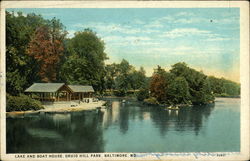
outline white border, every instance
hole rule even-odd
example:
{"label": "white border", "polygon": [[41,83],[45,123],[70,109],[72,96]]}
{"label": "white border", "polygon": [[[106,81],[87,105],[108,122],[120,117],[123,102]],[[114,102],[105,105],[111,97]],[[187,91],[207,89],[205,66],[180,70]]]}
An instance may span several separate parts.
{"label": "white border", "polygon": [[[175,155],[172,153],[166,153],[166,156],[160,156],[161,160],[165,159],[184,160],[195,160],[193,159],[201,160],[250,160],[249,155],[249,92],[250,88],[249,83],[249,2],[239,1],[191,1],[152,1],[3,1],[1,4],[1,53],[0,62],[1,60],[0,69],[0,85],[1,94],[0,92],[1,122],[1,160],[17,160],[14,154],[6,154],[6,147],[5,121],[6,117],[5,112],[5,67],[5,8],[213,8],[240,7],[240,69],[241,93],[241,153],[219,153],[222,154],[228,154],[224,157],[214,156],[212,157],[207,155],[216,155],[216,153],[176,153]],[[150,154],[146,153],[147,157],[137,158],[108,158],[104,157],[98,158],[76,158],[73,160],[85,160],[83,159],[93,160],[158,160],[157,153]],[[68,160],[64,158],[54,159],[52,160]],[[32,160],[45,160],[44,158],[42,159],[29,159]],[[200,155],[197,159],[194,155]],[[187,156],[178,156],[179,154],[185,155]],[[27,160],[27,158],[23,159],[17,159],[20,160]]]}

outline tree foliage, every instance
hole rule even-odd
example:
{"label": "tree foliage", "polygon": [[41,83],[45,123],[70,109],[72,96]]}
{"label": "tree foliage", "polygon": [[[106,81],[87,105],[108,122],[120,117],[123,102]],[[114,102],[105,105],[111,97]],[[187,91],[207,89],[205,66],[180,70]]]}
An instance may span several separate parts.
{"label": "tree foliage", "polygon": [[142,88],[147,88],[147,83],[148,81],[146,75],[145,76],[146,73],[143,67],[139,67],[141,68],[138,70],[134,69],[136,68],[130,64],[129,63],[127,60],[123,59],[119,64],[114,63],[112,64],[106,65],[106,73],[105,78],[106,84],[106,88],[112,90],[114,89],[119,90],[124,92],[122,93],[127,93],[128,90],[138,90]]}
{"label": "tree foliage", "polygon": [[41,26],[35,31],[34,35],[31,40],[27,49],[27,54],[33,57],[38,63],[40,68],[38,73],[42,81],[47,82],[52,82],[57,80],[57,67],[58,65],[64,49],[63,45],[64,33],[59,33],[58,29],[54,28],[57,26],[52,26],[52,30],[50,30],[49,26]]}
{"label": "tree foliage", "polygon": [[41,16],[33,14],[28,14],[25,16],[20,12],[16,15],[13,13],[6,12],[6,76],[7,74],[6,80],[7,92],[13,95],[17,95],[17,94],[22,92],[26,88],[34,82],[39,81],[38,74],[38,69],[36,61],[26,53],[27,46],[30,41],[32,36],[37,28],[42,25],[46,24],[46,20],[44,20]]}
{"label": "tree foliage", "polygon": [[209,78],[208,78],[211,85],[212,92],[217,96],[239,96],[240,94],[240,84],[238,83],[232,82],[234,81],[227,80],[223,78],[217,78],[213,76],[209,76]]}
{"label": "tree foliage", "polygon": [[214,98],[211,91],[210,83],[206,76],[202,73],[190,68],[184,63],[177,63],[172,66],[170,72],[167,72],[159,66],[155,71],[151,79],[150,86],[151,96],[155,97],[158,101],[162,103],[175,104],[190,104],[188,103],[197,104],[204,104],[212,102]]}
{"label": "tree foliage", "polygon": [[104,51],[105,47],[104,46],[104,42],[98,37],[97,37],[96,33],[89,29],[86,29],[83,31],[75,33],[75,35],[72,39],[68,40],[67,47],[67,51],[70,53],[62,67],[61,75],[63,80],[70,84],[81,84],[85,85],[87,84],[93,86],[95,90],[99,91],[103,91],[105,87],[104,86],[105,65],[103,61],[107,59],[106,53]]}

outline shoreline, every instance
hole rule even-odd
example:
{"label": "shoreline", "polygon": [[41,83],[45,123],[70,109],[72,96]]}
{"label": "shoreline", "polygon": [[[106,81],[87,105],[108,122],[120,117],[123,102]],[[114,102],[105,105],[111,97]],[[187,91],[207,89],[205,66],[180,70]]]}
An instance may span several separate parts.
{"label": "shoreline", "polygon": [[105,101],[100,102],[102,103],[96,104],[84,104],[74,107],[55,107],[47,108],[39,110],[33,111],[35,110],[23,111],[14,111],[6,112],[6,118],[10,117],[23,116],[31,114],[51,113],[66,113],[71,112],[86,111],[90,111],[105,108],[104,103],[105,105]]}
{"label": "shoreline", "polygon": [[[90,111],[105,108],[104,104],[105,102],[104,100],[102,104],[103,105],[82,105],[75,107],[71,107],[51,108],[47,108],[35,111],[34,110],[24,111],[14,111],[6,112],[6,118],[19,116],[23,116],[31,114],[49,113],[64,113],[73,112],[86,111]],[[112,99],[135,99],[134,97],[124,96],[126,97],[110,96],[105,96],[101,98],[107,99],[111,98]],[[143,104],[151,105],[161,107],[169,106],[168,105],[160,104],[148,104],[142,101],[137,101]],[[217,98],[219,99],[222,98],[231,98],[240,99],[240,97],[215,97],[214,103],[215,103]],[[175,106],[186,107],[190,107],[195,105],[184,104],[180,104],[182,105],[177,105]],[[212,104],[211,102],[210,104]]]}

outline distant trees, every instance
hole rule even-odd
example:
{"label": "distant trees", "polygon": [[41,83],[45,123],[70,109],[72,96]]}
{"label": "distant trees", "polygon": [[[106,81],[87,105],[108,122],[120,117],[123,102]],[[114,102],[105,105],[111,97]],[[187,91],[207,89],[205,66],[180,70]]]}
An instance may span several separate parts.
{"label": "distant trees", "polygon": [[136,70],[132,65],[131,66],[127,60],[123,59],[119,64],[114,63],[112,64],[106,65],[106,73],[105,77],[106,83],[106,88],[110,90],[114,90],[114,88],[117,92],[117,95],[124,95],[126,94],[128,90],[137,90],[141,88],[145,89],[146,87],[147,89],[147,80],[146,73],[143,67],[139,67],[141,68],[138,70]]}
{"label": "distant trees", "polygon": [[240,94],[240,84],[238,83],[232,82],[234,81],[227,80],[223,78],[216,78],[213,76],[209,76],[208,78],[210,82],[212,91],[213,92],[215,96],[239,96]]}
{"label": "distant trees", "polygon": [[205,104],[210,103],[214,101],[214,96],[240,96],[240,84],[227,80],[223,78],[219,79],[212,76],[207,76],[201,72],[199,72],[192,68],[188,67],[186,63],[177,63],[172,66],[169,72],[166,71],[159,66],[155,70],[151,78],[150,85],[149,90],[150,88],[150,96],[155,98],[159,103],[176,104]]}

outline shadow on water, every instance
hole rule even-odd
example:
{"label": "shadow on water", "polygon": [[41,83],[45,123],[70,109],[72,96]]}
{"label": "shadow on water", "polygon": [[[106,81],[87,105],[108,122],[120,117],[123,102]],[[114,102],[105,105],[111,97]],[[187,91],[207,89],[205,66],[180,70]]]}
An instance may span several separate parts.
{"label": "shadow on water", "polygon": [[74,112],[76,113],[60,114],[45,114],[36,116],[21,118],[11,118],[7,119],[7,153],[48,153],[52,152],[57,153],[63,152],[62,153],[70,152],[68,153],[89,152],[104,152],[104,144],[102,135],[102,129],[101,125],[102,117],[102,113],[90,112]]}
{"label": "shadow on water", "polygon": [[211,112],[214,108],[214,104],[210,105],[204,106],[202,106],[184,107],[179,110],[165,110],[161,108],[157,107],[146,108],[150,113],[151,114],[151,118],[154,123],[159,129],[162,136],[166,135],[167,131],[172,130],[181,132],[188,131],[194,131],[196,135],[198,135],[203,123],[204,119],[207,119],[211,113]]}
{"label": "shadow on water", "polygon": [[119,122],[120,131],[124,134],[129,130],[129,124],[130,120],[133,120],[137,118],[142,121],[146,119],[150,119],[159,130],[162,136],[166,135],[167,132],[170,128],[180,132],[185,131],[193,131],[197,136],[201,128],[204,120],[208,118],[214,108],[214,104],[208,105],[188,107],[184,107],[177,111],[169,110],[165,110],[161,107],[151,106],[144,105],[135,101],[129,101],[124,104],[119,101],[113,101],[112,106],[104,115],[104,119],[103,123],[106,130],[110,126],[118,122]]}

